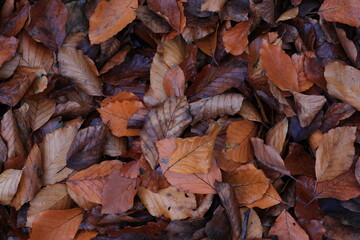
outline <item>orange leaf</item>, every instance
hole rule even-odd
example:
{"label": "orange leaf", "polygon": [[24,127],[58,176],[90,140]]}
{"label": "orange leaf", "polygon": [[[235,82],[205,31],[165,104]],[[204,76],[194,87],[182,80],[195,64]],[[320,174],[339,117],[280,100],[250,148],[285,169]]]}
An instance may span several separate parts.
{"label": "orange leaf", "polygon": [[82,209],[78,208],[63,210],[48,210],[40,213],[34,221],[32,229],[30,236],[30,240],[36,240],[51,239],[64,240],[73,239],[78,229],[83,217]]}
{"label": "orange leaf", "polygon": [[98,109],[103,122],[105,124],[109,123],[109,127],[111,131],[114,135],[119,137],[124,136],[135,136],[140,135],[140,130],[136,129],[128,129],[127,126],[129,120],[132,115],[137,112],[141,108],[145,108],[141,101],[131,101],[125,100],[123,101],[119,101],[111,102],[102,107]]}
{"label": "orange leaf", "polygon": [[248,42],[248,40],[249,30],[252,24],[252,20],[241,22],[237,24],[230,30],[224,32],[223,36],[223,40],[225,48],[225,50],[233,55],[239,55],[243,53],[246,49]]}
{"label": "orange leaf", "polygon": [[305,231],[304,231],[290,214],[285,210],[283,210],[283,211],[277,218],[274,226],[270,228],[269,235],[275,235],[277,236],[279,240],[309,240],[309,238]]}
{"label": "orange leaf", "polygon": [[227,129],[226,134],[227,141],[223,150],[224,155],[229,159],[238,162],[245,163],[250,161],[254,158],[253,151],[251,145],[250,138],[255,136],[257,132],[257,127],[255,123],[246,119],[244,120],[231,123]]}
{"label": "orange leaf", "polygon": [[138,0],[113,0],[109,1],[105,0],[102,0],[97,6],[94,13],[91,16],[89,22],[89,37],[92,44],[98,44],[107,40],[113,36],[120,31],[135,19],[136,15],[135,11],[138,5]]}
{"label": "orange leaf", "polygon": [[166,73],[163,80],[164,89],[168,97],[176,96],[179,97],[184,95],[185,87],[185,78],[184,73],[180,67],[176,66],[177,67],[171,68],[170,68]]}
{"label": "orange leaf", "polygon": [[358,1],[356,0],[325,0],[321,6],[319,10],[319,15],[323,17],[326,20],[332,22],[337,22],[347,24],[351,26],[358,27],[360,27],[360,16],[359,14],[360,10],[360,6]]}
{"label": "orange leaf", "polygon": [[214,57],[216,49],[217,43],[217,29],[216,31],[212,33],[204,38],[197,41],[196,44],[200,49],[202,51],[206,54],[210,56],[210,57]]}
{"label": "orange leaf", "polygon": [[102,194],[106,180],[113,172],[122,168],[122,162],[117,160],[113,160],[111,161],[104,161],[99,164],[96,164],[88,168],[77,173],[68,179],[66,183],[69,188],[70,188],[75,192],[83,196],[87,200],[92,202],[102,204]]}
{"label": "orange leaf", "polygon": [[254,202],[250,204],[247,204],[246,207],[251,208],[258,207],[262,209],[265,209],[273,206],[278,204],[282,202],[282,200],[275,188],[274,188],[272,184],[270,184],[268,189],[267,191],[261,199]]}
{"label": "orange leaf", "polygon": [[8,37],[0,36],[0,67],[7,61],[11,59],[11,58],[15,56],[17,47],[18,45],[18,40],[14,37]]}
{"label": "orange leaf", "polygon": [[292,90],[299,91],[297,71],[296,71],[295,67],[290,58],[281,47],[273,45],[265,40],[263,40],[262,45],[260,52],[261,60],[262,65],[266,71],[266,74],[270,81],[282,90]]}

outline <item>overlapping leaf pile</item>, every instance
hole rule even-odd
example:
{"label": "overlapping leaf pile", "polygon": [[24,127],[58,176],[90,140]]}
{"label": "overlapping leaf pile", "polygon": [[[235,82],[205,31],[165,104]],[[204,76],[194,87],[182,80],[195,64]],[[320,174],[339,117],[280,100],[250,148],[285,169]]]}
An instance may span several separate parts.
{"label": "overlapping leaf pile", "polygon": [[356,0],[261,0],[75,0],[4,0],[0,4],[0,239],[54,239],[58,240],[115,239],[267,239],[275,237],[280,240],[360,239],[360,142],[359,138],[360,120],[360,2]]}

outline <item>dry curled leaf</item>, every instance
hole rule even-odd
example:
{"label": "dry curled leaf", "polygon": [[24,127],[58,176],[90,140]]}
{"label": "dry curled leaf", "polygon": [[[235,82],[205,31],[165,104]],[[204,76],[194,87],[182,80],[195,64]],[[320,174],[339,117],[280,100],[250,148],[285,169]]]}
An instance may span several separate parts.
{"label": "dry curled leaf", "polygon": [[65,240],[74,238],[83,217],[83,213],[82,209],[78,208],[72,208],[74,209],[62,210],[48,210],[43,212],[39,214],[33,222],[32,230],[30,236],[30,240],[52,239]]}
{"label": "dry curled leaf", "polygon": [[213,97],[202,99],[196,102],[190,104],[190,111],[194,118],[192,122],[192,126],[196,123],[201,120],[206,120],[214,118],[219,116],[223,117],[226,114],[233,115],[240,111],[242,103],[244,97],[240,94],[224,94],[218,95]]}
{"label": "dry curled leaf", "polygon": [[288,239],[297,240],[309,240],[309,238],[305,231],[304,231],[290,214],[285,210],[282,211],[282,212],[277,218],[274,226],[272,226],[269,232],[269,235],[276,235],[279,240],[290,240]]}
{"label": "dry curled leaf", "polygon": [[350,104],[358,110],[360,110],[360,102],[357,97],[360,91],[360,84],[359,86],[360,78],[360,70],[350,66],[339,62],[331,62],[326,65],[324,74],[327,84],[327,88],[330,95],[335,97],[345,102]]}
{"label": "dry curled leaf", "polygon": [[148,117],[144,124],[143,128],[140,135],[141,141],[141,147],[145,157],[153,169],[156,167],[158,159],[158,154],[156,149],[155,142],[162,139],[179,137],[190,123],[191,122],[191,118],[189,110],[189,105],[187,101],[186,97],[172,97],[167,100],[160,106],[157,108],[153,109],[149,112]]}
{"label": "dry curled leaf", "polygon": [[102,193],[105,183],[107,179],[113,172],[122,169],[122,162],[117,160],[113,160],[111,161],[104,161],[99,164],[95,164],[88,168],[77,173],[69,178],[66,183],[68,187],[72,189],[75,192],[79,194],[89,201],[92,202],[102,204]]}
{"label": "dry curled leaf", "polygon": [[321,6],[319,10],[319,15],[325,19],[325,20],[333,22],[337,22],[347,24],[351,26],[358,27],[360,27],[360,17],[358,13],[360,12],[360,7],[359,3],[355,0],[325,0]]}
{"label": "dry curled leaf", "polygon": [[331,180],[349,170],[353,162],[353,159],[355,152],[354,142],[355,140],[356,127],[339,127],[334,129],[333,129],[323,135],[322,139],[318,148],[316,152],[316,163],[315,168],[317,181],[322,182],[327,180]]}
{"label": "dry curled leaf", "polygon": [[138,5],[138,1],[134,0],[111,0],[113,1],[102,0],[98,4],[94,12],[91,16],[89,22],[89,37],[92,44],[98,44],[107,40],[113,36],[120,31],[135,19],[136,15],[135,11]]}

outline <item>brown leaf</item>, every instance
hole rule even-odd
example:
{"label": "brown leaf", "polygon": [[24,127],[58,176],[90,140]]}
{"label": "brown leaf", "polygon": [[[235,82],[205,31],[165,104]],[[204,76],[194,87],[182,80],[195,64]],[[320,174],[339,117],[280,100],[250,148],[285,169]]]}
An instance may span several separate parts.
{"label": "brown leaf", "polygon": [[232,0],[228,0],[224,7],[222,14],[223,14],[223,18],[226,20],[230,20],[238,22],[240,22],[248,20],[248,16],[247,18],[250,9],[250,5],[249,1],[245,1],[241,0],[242,1]]}
{"label": "brown leaf", "polygon": [[[206,234],[207,238],[212,239],[227,239],[227,240],[231,238],[231,228],[230,223],[226,215],[225,209],[220,205],[216,209],[213,213],[211,220],[207,222],[205,227],[204,230]],[[192,235],[194,236],[196,232]]]}
{"label": "brown leaf", "polygon": [[285,210],[283,210],[283,211],[277,218],[274,226],[270,228],[269,235],[276,235],[279,240],[286,240],[290,239],[297,240],[309,240],[309,238],[305,231],[301,228],[292,216]]}
{"label": "brown leaf", "polygon": [[104,146],[104,154],[114,157],[122,155],[126,151],[127,147],[127,140],[125,137],[121,137],[121,138],[115,136],[109,132],[108,131],[106,138],[106,140]]}
{"label": "brown leaf", "polygon": [[176,67],[170,68],[169,69],[166,73],[163,80],[164,89],[168,97],[177,96],[177,97],[184,96],[185,86],[185,78],[184,73],[181,68],[177,65]]}
{"label": "brown leaf", "polygon": [[1,30],[1,34],[5,36],[15,36],[19,33],[26,23],[26,20],[27,22],[29,16],[30,6],[29,2],[22,2],[18,4],[21,6],[17,6],[17,10],[10,15],[9,18],[4,21]]}
{"label": "brown leaf", "polygon": [[139,162],[135,163],[135,165],[130,167],[136,168],[137,174],[134,176],[126,176],[121,172],[126,172],[125,168],[130,164],[134,164],[131,162],[124,165],[122,171],[115,171],[108,177],[103,189],[102,196],[102,212],[107,214],[111,213],[114,214],[118,214],[122,213],[126,211],[132,207],[134,203],[134,198],[137,192],[137,188],[140,180],[136,177],[139,173]]}
{"label": "brown leaf", "polygon": [[354,143],[356,135],[356,127],[339,127],[334,129],[333,129],[323,135],[322,139],[318,148],[316,152],[316,163],[315,168],[317,181],[322,182],[327,180],[331,180],[349,170],[353,162],[353,158],[355,153]]}
{"label": "brown leaf", "polygon": [[9,169],[7,170],[6,170],[0,174],[0,186],[1,190],[0,197],[0,204],[7,205],[11,203],[11,201],[16,193],[22,174],[22,170]]}
{"label": "brown leaf", "polygon": [[246,212],[249,211],[248,219],[246,229],[246,234],[245,239],[252,239],[261,238],[262,236],[262,226],[261,221],[255,210],[253,209],[240,208],[240,211],[242,222],[244,222]]}
{"label": "brown leaf", "polygon": [[14,37],[5,37],[1,35],[0,36],[0,57],[0,67],[6,62],[10,60],[15,56],[18,45],[18,40]]}
{"label": "brown leaf", "polygon": [[67,154],[66,160],[67,162],[66,167],[79,171],[89,167],[94,164],[98,163],[100,159],[105,141],[105,139],[107,132],[107,128],[102,124],[98,126],[91,126],[80,130],[75,137],[71,145]]}
{"label": "brown leaf", "polygon": [[23,173],[20,181],[16,195],[12,201],[11,206],[15,207],[18,211],[23,204],[32,200],[40,189],[42,185],[41,177],[42,173],[42,159],[41,152],[37,144],[34,144],[27,158],[23,169]]}
{"label": "brown leaf", "polygon": [[59,49],[58,59],[60,66],[61,74],[64,76],[69,77],[71,80],[88,94],[92,96],[102,96],[101,82],[98,78],[98,72],[95,65],[88,57],[83,54],[83,52],[74,48],[65,48],[63,47]]}
{"label": "brown leaf", "polygon": [[194,194],[188,194],[177,190],[173,187],[162,189],[155,193],[143,187],[139,187],[139,188],[137,193],[140,199],[148,210],[150,214],[157,217],[164,216],[172,220],[183,219],[194,215],[194,208],[196,210],[196,200]]}
{"label": "brown leaf", "polygon": [[230,184],[233,188],[238,202],[240,206],[243,206],[254,202],[261,199],[267,191],[269,187],[269,181],[262,170],[257,169],[251,164],[247,164],[240,167],[228,173],[224,177],[224,181]]}
{"label": "brown leaf", "polygon": [[237,87],[241,86],[244,82],[246,75],[247,70],[247,66],[246,61],[240,58],[237,58],[218,68],[214,68],[210,69],[206,76],[199,83],[195,83],[187,89],[187,92],[193,92],[191,99],[202,98],[206,98],[214,96],[220,94],[233,87]]}
{"label": "brown leaf", "polygon": [[257,132],[257,128],[256,123],[246,120],[237,121],[230,124],[226,131],[226,142],[223,150],[222,151],[227,158],[236,162],[245,163],[253,160],[254,156],[253,151],[251,145],[250,138],[255,136]]}
{"label": "brown leaf", "polygon": [[239,55],[243,53],[246,49],[247,48],[249,31],[253,21],[251,20],[247,21],[241,22],[237,24],[230,30],[224,32],[223,36],[223,40],[225,48],[225,50],[233,55]]}
{"label": "brown leaf", "polygon": [[317,198],[335,198],[344,201],[356,197],[360,195],[360,186],[355,176],[354,172],[354,168],[351,169],[344,173],[328,181],[318,182],[316,188]]}
{"label": "brown leaf", "polygon": [[180,33],[183,31],[186,24],[186,19],[184,15],[184,9],[181,2],[179,2],[175,0],[163,1],[154,0],[150,0],[146,3],[148,3],[148,7],[153,11],[165,19],[171,26],[175,31]]}
{"label": "brown leaf", "polygon": [[345,30],[344,30],[341,28],[335,27],[336,32],[340,42],[344,49],[344,50],[351,61],[355,64],[356,64],[356,61],[358,54],[356,47],[356,46],[354,43],[354,42],[347,38]]}
{"label": "brown leaf", "polygon": [[221,1],[215,0],[207,0],[202,4],[201,5],[201,11],[222,12],[221,11],[223,7],[226,2],[226,0],[219,0]]}
{"label": "brown leaf", "polygon": [[89,201],[81,195],[75,192],[70,188],[68,186],[67,190],[69,195],[74,202],[80,207],[86,210],[90,211],[96,204]]}
{"label": "brown leaf", "polygon": [[360,184],[360,163],[359,159],[358,159],[355,165],[355,176],[359,184]]}
{"label": "brown leaf", "polygon": [[240,239],[240,235],[242,230],[241,215],[240,217],[239,207],[236,198],[234,190],[228,183],[220,182],[216,181],[215,183],[215,187],[218,193],[222,203],[223,207],[224,207],[232,228],[232,234],[235,239]]}
{"label": "brown leaf", "polygon": [[[221,181],[221,172],[213,158],[208,174],[197,173],[189,174],[183,174],[172,171],[173,170],[166,171],[169,167],[169,162],[160,161],[160,166],[163,171],[164,175],[171,185],[183,191],[194,193],[203,194],[216,193],[214,186],[215,180]],[[156,144],[159,154],[159,159],[169,159],[176,148],[176,139],[174,138],[161,140],[156,142]]]}
{"label": "brown leaf", "polygon": [[360,70],[350,66],[339,62],[331,62],[326,65],[324,75],[327,82],[327,88],[330,95],[350,104],[358,110],[360,110],[360,104],[359,99],[355,96],[357,96],[360,89],[359,81],[360,77]]}
{"label": "brown leaf", "polygon": [[146,159],[154,170],[156,166],[158,159],[158,154],[156,149],[155,142],[158,140],[169,138],[175,138],[180,136],[191,121],[191,117],[189,111],[189,105],[187,101],[186,97],[172,97],[167,100],[159,107],[151,110],[148,115],[148,119],[145,121],[143,129],[140,136],[141,140],[141,147],[144,155]]}
{"label": "brown leaf", "polygon": [[74,209],[62,210],[48,210],[41,213],[37,216],[33,223],[32,232],[31,230],[30,239],[31,240],[52,239],[65,240],[74,238],[80,224],[82,220],[83,214],[82,209],[78,208],[72,208]]}
{"label": "brown leaf", "polygon": [[198,46],[200,50],[211,57],[214,57],[217,45],[217,31],[216,31],[201,39],[200,38],[197,42],[196,40],[196,45]]}
{"label": "brown leaf", "polygon": [[273,206],[278,204],[282,202],[282,200],[275,188],[274,188],[272,184],[269,184],[269,187],[267,191],[262,198],[250,204],[246,205],[246,207],[251,208],[258,207],[262,209],[265,209]]}
{"label": "brown leaf", "polygon": [[305,151],[305,149],[302,145],[295,143],[290,143],[289,146],[288,152],[284,161],[286,168],[290,171],[292,175],[303,175],[316,178],[315,177],[315,158]]}
{"label": "brown leaf", "polygon": [[311,88],[314,84],[315,83],[311,82],[306,74],[305,69],[305,61],[306,57],[305,54],[293,54],[291,57],[292,61],[294,65],[298,75],[298,79],[299,91],[302,92],[307,90]]}
{"label": "brown leaf", "polygon": [[261,116],[258,111],[255,107],[249,100],[245,99],[244,99],[242,103],[242,105],[240,111],[237,113],[240,115],[244,118],[251,121],[262,122],[262,120]]}
{"label": "brown leaf", "polygon": [[33,131],[37,130],[38,129],[46,123],[51,117],[55,111],[55,106],[56,106],[55,102],[51,99],[45,98],[41,98],[43,99],[30,100],[26,100],[26,102],[29,106],[29,114],[31,127]]}
{"label": "brown leaf", "polygon": [[115,0],[111,1],[102,0],[98,4],[94,12],[91,16],[89,22],[89,37],[92,44],[98,44],[107,40],[113,36],[120,31],[135,19],[136,15],[135,11],[138,6],[138,2],[135,0]]}
{"label": "brown leaf", "polygon": [[90,240],[96,237],[99,233],[95,231],[83,231],[85,232],[80,232],[75,239],[76,240]]}
{"label": "brown leaf", "polygon": [[302,176],[297,179],[296,186],[296,197],[295,214],[298,218],[309,219],[309,220],[314,219],[319,219],[323,216],[322,215],[320,208],[319,201],[314,199],[316,195],[316,180],[312,178]]}
{"label": "brown leaf", "polygon": [[5,113],[1,122],[1,136],[5,143],[7,148],[7,161],[4,165],[8,168],[22,169],[26,159],[26,153],[21,137],[13,111],[11,109]]}
{"label": "brown leaf", "polygon": [[117,160],[113,160],[111,161],[104,161],[99,164],[95,164],[88,168],[77,173],[69,178],[66,183],[68,187],[72,189],[75,192],[81,195],[89,201],[101,204],[102,202],[102,192],[105,185],[106,180],[113,172],[122,169],[122,162]]}
{"label": "brown leaf", "polygon": [[127,54],[131,49],[131,47],[126,46],[112,57],[107,62],[101,69],[100,74],[103,74],[107,72],[113,68],[114,67],[118,65],[119,65],[124,62]]}
{"label": "brown leaf", "polygon": [[337,0],[327,0],[325,1],[324,1],[319,10],[319,15],[325,19],[327,21],[334,22],[338,22],[350,25],[356,27],[360,27],[360,17],[357,12],[360,12],[360,6],[357,1]]}
{"label": "brown leaf", "polygon": [[[43,169],[44,173],[42,181],[44,185],[53,184],[62,180],[66,178],[73,170],[66,168],[66,156],[71,146],[72,142],[76,135],[78,129],[82,123],[82,119],[76,119],[72,122],[68,122],[64,127],[49,133],[45,136],[43,141],[40,145],[41,150],[43,159]],[[56,148],[53,147],[56,146]]]}
{"label": "brown leaf", "polygon": [[294,91],[292,93],[294,97],[295,103],[296,108],[301,127],[305,127],[309,126],[317,114],[326,102],[326,100],[324,96],[312,95],[307,95],[299,93],[298,93]]}
{"label": "brown leaf", "polygon": [[267,22],[271,24],[275,22],[275,2],[272,0],[263,0],[261,3],[255,4],[255,8],[260,14],[263,19]]}
{"label": "brown leaf", "polygon": [[324,234],[327,238],[333,239],[352,240],[360,238],[360,234],[357,228],[354,228],[350,226],[344,226],[340,221],[340,220],[335,217],[326,216],[323,218],[324,226],[326,230]]}
{"label": "brown leaf", "polygon": [[323,221],[315,220],[298,219],[298,221],[299,225],[303,228],[310,238],[310,239],[315,240],[321,240],[326,230],[323,225]]}
{"label": "brown leaf", "polygon": [[344,103],[335,103],[330,106],[326,112],[320,129],[324,133],[328,132],[330,129],[336,127],[339,123],[340,121],[350,117],[352,114],[356,112],[356,111],[350,104]]}
{"label": "brown leaf", "polygon": [[233,115],[240,111],[242,103],[244,98],[241,94],[237,94],[233,93],[234,94],[223,94],[215,96],[209,98],[205,98],[198,101],[190,104],[190,111],[194,118],[191,124],[193,125],[201,120],[206,120],[214,118],[219,116],[222,117],[226,114]]}
{"label": "brown leaf", "polygon": [[52,51],[45,47],[42,43],[34,41],[26,32],[22,32],[20,35],[20,50],[22,54],[22,57],[19,65],[22,66],[26,67],[40,69],[44,69],[47,73],[50,70],[54,62],[54,55]]}
{"label": "brown leaf", "polygon": [[41,42],[47,47],[53,51],[57,51],[62,44],[65,38],[65,26],[67,19],[67,11],[66,7],[62,1],[60,0],[49,1],[45,0],[40,0],[35,3],[31,8],[30,13],[30,17],[31,21],[25,28],[27,31],[36,42]]}
{"label": "brown leaf", "polygon": [[34,71],[32,69],[21,67],[22,68],[17,68],[17,70],[9,81],[1,83],[0,86],[0,102],[7,105],[11,106],[15,106],[25,94],[28,90],[34,81],[36,76]]}
{"label": "brown leaf", "polygon": [[260,57],[262,65],[266,71],[266,74],[270,81],[282,90],[290,90],[299,91],[298,78],[296,70],[294,65],[291,60],[290,56],[288,56],[282,48],[274,45],[264,40],[261,47],[260,53]]}
{"label": "brown leaf", "polygon": [[288,123],[287,118],[285,118],[279,122],[272,128],[267,132],[266,139],[266,144],[270,146],[274,149],[280,154],[281,154],[283,149],[286,138],[288,131]]}
{"label": "brown leaf", "polygon": [[159,17],[156,13],[152,11],[146,6],[138,6],[136,10],[136,14],[137,18],[141,20],[144,25],[149,28],[152,32],[157,33],[167,33],[171,31],[171,27],[164,18]]}
{"label": "brown leaf", "polygon": [[38,214],[44,211],[49,209],[53,210],[66,209],[71,207],[72,203],[70,196],[68,195],[67,188],[65,184],[55,184],[53,185],[49,185],[41,189],[35,197],[30,203],[30,206],[28,211],[27,218],[26,226],[31,227],[34,220]]}
{"label": "brown leaf", "polygon": [[[281,174],[282,175],[290,175],[290,172],[286,168],[283,160],[279,154],[276,150],[269,146],[264,144],[263,140],[258,138],[251,138],[251,142],[254,149],[254,153],[259,162],[263,164],[268,168]],[[268,174],[266,170],[265,172],[267,176]],[[274,174],[270,174],[268,175],[273,175]]]}
{"label": "brown leaf", "polygon": [[2,80],[10,78],[11,76],[15,71],[19,64],[21,56],[19,55],[21,54],[16,54],[13,58],[3,64],[0,68],[0,79]]}
{"label": "brown leaf", "polygon": [[298,14],[299,12],[299,8],[297,7],[293,8],[292,8],[288,10],[281,14],[277,20],[276,21],[276,22],[283,21],[284,21],[295,18]]}

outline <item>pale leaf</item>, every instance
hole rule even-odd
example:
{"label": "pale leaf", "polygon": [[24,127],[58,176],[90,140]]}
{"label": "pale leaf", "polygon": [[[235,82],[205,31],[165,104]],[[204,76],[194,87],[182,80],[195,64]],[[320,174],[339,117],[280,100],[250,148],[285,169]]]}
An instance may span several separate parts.
{"label": "pale leaf", "polygon": [[54,101],[51,99],[43,98],[41,99],[31,100],[27,100],[26,102],[29,106],[29,114],[31,127],[33,131],[37,130],[38,129],[46,123],[51,117],[55,111],[55,107],[56,105]]}
{"label": "pale leaf", "polygon": [[0,174],[0,190],[1,188],[0,195],[0,204],[6,205],[10,204],[10,203],[14,196],[18,188],[19,183],[22,175],[22,170],[8,169],[6,170]]}
{"label": "pale leaf", "polygon": [[283,149],[286,137],[288,130],[288,123],[287,118],[284,118],[283,120],[279,122],[271,129],[267,132],[266,140],[266,144],[270,146],[274,149],[275,149],[280,155]]}

